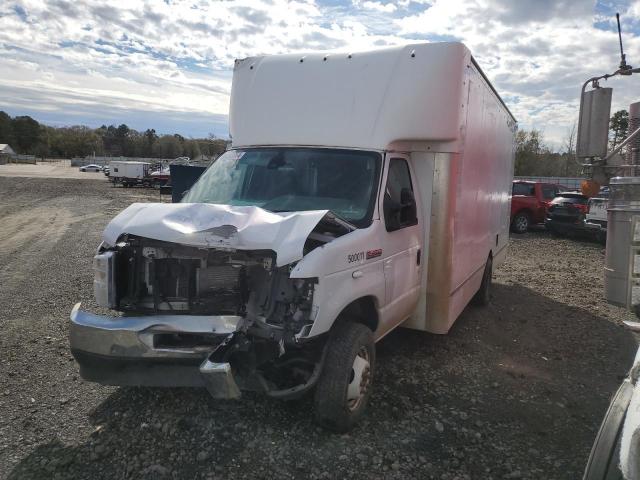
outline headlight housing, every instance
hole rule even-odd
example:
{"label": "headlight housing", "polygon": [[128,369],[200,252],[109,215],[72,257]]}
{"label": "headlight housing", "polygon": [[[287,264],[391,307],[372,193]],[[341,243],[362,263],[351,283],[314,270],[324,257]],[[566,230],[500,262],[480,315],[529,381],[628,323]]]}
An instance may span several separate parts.
{"label": "headlight housing", "polygon": [[93,264],[94,268],[94,294],[97,304],[103,307],[114,308],[116,304],[115,273],[115,261],[116,253],[111,250],[95,255]]}

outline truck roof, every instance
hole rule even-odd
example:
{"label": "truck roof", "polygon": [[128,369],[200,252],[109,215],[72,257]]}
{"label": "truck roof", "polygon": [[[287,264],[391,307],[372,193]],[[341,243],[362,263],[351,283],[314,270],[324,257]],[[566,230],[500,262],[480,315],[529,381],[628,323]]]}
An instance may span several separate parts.
{"label": "truck roof", "polygon": [[469,81],[485,82],[500,105],[501,113],[515,124],[515,119],[486,78],[464,44],[455,42],[410,44],[363,52],[343,53],[329,52],[251,57],[235,61],[230,110],[230,130],[233,148],[263,145],[313,145],[385,150],[394,141],[424,141],[451,142],[461,138],[464,124]]}

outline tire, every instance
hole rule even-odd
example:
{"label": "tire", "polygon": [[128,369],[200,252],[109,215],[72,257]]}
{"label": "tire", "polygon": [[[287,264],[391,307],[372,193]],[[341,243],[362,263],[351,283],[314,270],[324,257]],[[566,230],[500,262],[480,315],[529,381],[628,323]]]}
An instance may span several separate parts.
{"label": "tire", "polygon": [[511,228],[514,233],[522,234],[527,232],[531,223],[530,215],[525,212],[518,212],[514,217],[511,223]]}
{"label": "tire", "polygon": [[[315,396],[315,419],[318,424],[330,430],[341,433],[349,431],[363,416],[370,396],[372,381],[375,369],[375,348],[372,331],[362,324],[349,321],[336,326],[330,334],[328,348],[322,374],[316,387]],[[361,381],[356,381],[359,376]]]}
{"label": "tire", "polygon": [[480,287],[478,291],[472,299],[472,303],[477,306],[487,306],[490,302],[490,295],[492,280],[492,259],[493,258],[489,257],[486,263]]}

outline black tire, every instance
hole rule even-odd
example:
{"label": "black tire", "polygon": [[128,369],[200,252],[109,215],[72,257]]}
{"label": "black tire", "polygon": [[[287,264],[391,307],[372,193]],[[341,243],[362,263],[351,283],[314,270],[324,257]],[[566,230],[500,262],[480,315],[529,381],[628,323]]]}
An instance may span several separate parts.
{"label": "black tire", "polygon": [[493,258],[489,257],[486,263],[485,268],[483,274],[481,285],[478,291],[472,299],[472,303],[477,306],[487,306],[490,302],[490,295],[492,280],[492,259]]}
{"label": "black tire", "polygon": [[[323,370],[315,390],[315,419],[318,424],[330,430],[337,432],[347,432],[363,417],[370,396],[372,381],[375,369],[375,348],[372,331],[363,324],[348,321],[336,326],[330,335],[327,353]],[[362,371],[361,381],[358,387],[359,395],[356,399],[349,400],[349,387],[353,382],[352,389],[358,384],[354,382],[356,357],[369,362]]]}
{"label": "black tire", "polygon": [[514,217],[511,223],[511,228],[514,233],[522,234],[527,232],[531,223],[530,215],[526,212],[518,212]]}

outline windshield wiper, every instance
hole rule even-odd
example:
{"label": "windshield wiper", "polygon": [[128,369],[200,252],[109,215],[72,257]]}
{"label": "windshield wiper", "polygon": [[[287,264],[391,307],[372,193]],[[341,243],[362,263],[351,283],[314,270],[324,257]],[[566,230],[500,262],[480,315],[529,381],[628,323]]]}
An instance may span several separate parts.
{"label": "windshield wiper", "polygon": [[349,232],[353,231],[358,228],[331,210],[330,209],[322,220],[328,220],[333,223],[343,228]]}

